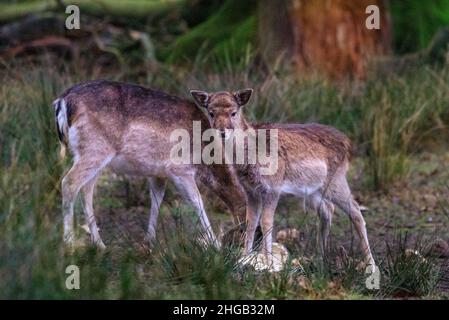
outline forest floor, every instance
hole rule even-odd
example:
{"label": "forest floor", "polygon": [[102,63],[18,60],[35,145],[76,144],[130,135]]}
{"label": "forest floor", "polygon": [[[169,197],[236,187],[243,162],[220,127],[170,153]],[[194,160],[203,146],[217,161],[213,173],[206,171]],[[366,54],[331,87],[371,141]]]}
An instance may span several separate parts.
{"label": "forest floor", "polygon": [[[447,207],[449,196],[449,171],[446,166],[449,161],[449,152],[423,153],[412,158],[411,173],[405,181],[392,187],[386,192],[373,192],[363,188],[363,162],[357,158],[350,171],[350,180],[355,197],[363,207],[370,241],[376,260],[383,263],[387,260],[388,250],[400,250],[391,248],[400,242],[401,250],[412,250],[424,259],[428,257],[442,268],[437,288],[430,298],[446,297],[449,292],[449,250],[447,246],[449,239],[449,213]],[[106,173],[102,178],[97,196],[96,208],[100,229],[106,244],[116,248],[131,246],[139,251],[149,253],[143,239],[147,225],[149,214],[149,199],[145,199],[146,189],[145,183],[140,183],[132,188],[143,188],[143,195],[138,199],[129,200],[129,195],[124,191],[130,188],[123,187],[124,179]],[[304,212],[302,204],[295,199],[288,197],[281,200],[277,213],[274,235],[288,248],[291,258],[314,259],[318,253],[315,247],[315,238],[318,219],[313,212]],[[179,232],[180,224],[182,230],[192,234],[192,216],[190,212],[183,211],[180,197],[170,188],[163,202],[157,231],[159,240],[163,242],[173,234]],[[349,220],[344,214],[337,211],[333,221],[331,232],[331,246],[338,248],[344,247],[349,256],[357,256],[358,249],[356,237]],[[220,234],[231,226],[230,217],[218,200],[213,200],[213,196],[206,193],[205,197],[213,201],[206,201],[208,212],[216,231]],[[319,298],[351,298],[350,291],[341,296],[335,296],[334,290],[325,290]],[[294,229],[298,230],[296,234],[281,238],[280,232]],[[408,294],[398,293],[395,297],[409,296]]]}

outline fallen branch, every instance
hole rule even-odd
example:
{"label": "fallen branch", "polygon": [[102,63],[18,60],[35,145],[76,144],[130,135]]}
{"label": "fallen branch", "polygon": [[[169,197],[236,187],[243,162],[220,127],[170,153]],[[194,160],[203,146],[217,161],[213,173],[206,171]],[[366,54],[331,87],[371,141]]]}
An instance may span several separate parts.
{"label": "fallen branch", "polygon": [[35,40],[10,48],[2,53],[1,52],[0,57],[5,59],[9,59],[13,58],[18,55],[27,52],[32,52],[51,49],[54,50],[56,49],[70,52],[71,55],[75,55],[74,54],[75,49],[71,41],[63,37],[53,36],[49,36],[47,37]]}

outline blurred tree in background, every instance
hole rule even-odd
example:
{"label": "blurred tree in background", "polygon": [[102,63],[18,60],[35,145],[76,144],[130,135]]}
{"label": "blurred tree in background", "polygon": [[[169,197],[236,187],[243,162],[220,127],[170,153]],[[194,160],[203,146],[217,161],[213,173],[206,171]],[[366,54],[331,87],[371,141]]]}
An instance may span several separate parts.
{"label": "blurred tree in background", "polygon": [[[371,60],[393,53],[404,54],[426,49],[437,31],[449,24],[449,0],[424,1],[420,0],[316,0],[312,1],[298,0],[223,0],[79,0],[75,1],[55,0],[26,0],[22,1],[4,0],[0,2],[0,59],[5,60],[50,51],[74,59],[83,59],[99,65],[116,65],[125,70],[136,66],[141,71],[152,72],[159,65],[187,65],[193,61],[206,61],[211,57],[243,56],[249,51],[256,53],[255,63],[265,68],[276,68],[280,65],[296,71],[299,75],[319,74],[332,78],[352,77],[361,78],[365,76]],[[65,9],[66,4],[77,4],[81,11],[81,30],[68,30],[64,29]],[[380,30],[369,30],[365,27],[366,7],[374,4],[380,8]],[[446,52],[447,37],[441,35],[437,48]]]}
{"label": "blurred tree in background", "polygon": [[[368,62],[371,57],[387,54],[390,49],[390,28],[388,14],[383,0],[361,0],[357,1],[339,0],[320,0],[316,1],[292,0],[289,18],[293,32],[293,60],[300,71],[306,73],[317,71],[333,78],[339,78],[346,75],[351,75],[358,78],[362,78],[366,75]],[[364,10],[370,5],[377,5],[380,13],[380,30],[366,28],[365,22],[368,17]]]}

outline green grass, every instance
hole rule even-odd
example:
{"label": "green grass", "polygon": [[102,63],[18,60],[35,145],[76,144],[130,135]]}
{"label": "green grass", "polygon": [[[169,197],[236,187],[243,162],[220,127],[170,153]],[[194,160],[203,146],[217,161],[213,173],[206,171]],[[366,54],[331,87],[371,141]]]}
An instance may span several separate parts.
{"label": "green grass", "polygon": [[417,297],[428,296],[434,293],[441,275],[434,258],[424,257],[429,248],[419,240],[415,242],[413,248],[407,249],[407,234],[401,236],[400,234],[394,244],[397,248],[392,248],[390,244],[387,247],[387,253],[386,258],[383,262],[384,272],[384,277],[388,279],[388,284],[383,290],[387,295],[395,297]]}
{"label": "green grass", "polygon": [[[379,253],[383,277],[381,292],[367,291],[364,285],[365,274],[356,270],[357,255],[350,254],[355,258],[338,263],[338,251],[335,246],[326,264],[317,257],[314,242],[307,251],[299,246],[288,247],[293,257],[308,257],[302,262],[305,272],[292,272],[290,268],[278,274],[258,273],[237,267],[238,254],[235,248],[225,248],[220,251],[204,248],[194,240],[195,233],[175,223],[172,229],[160,231],[161,243],[151,252],[128,235],[126,229],[119,235],[111,233],[112,227],[101,232],[109,233],[108,250],[102,254],[88,247],[70,255],[63,251],[60,206],[60,180],[70,161],[62,163],[57,156],[58,143],[53,120],[52,100],[67,87],[90,76],[75,66],[52,66],[44,63],[36,66],[16,66],[2,73],[0,94],[0,298],[151,298],[252,299],[333,298],[337,299],[394,297],[406,283],[407,290],[417,296],[435,295],[435,262],[405,257],[403,247],[392,241],[387,253]],[[447,139],[449,88],[445,85],[449,79],[449,66],[436,70],[420,68],[407,74],[393,75],[386,79],[371,79],[363,84],[347,83],[336,85],[317,79],[302,80],[280,70],[268,75],[255,71],[251,65],[251,52],[240,59],[231,58],[216,63],[216,70],[201,70],[201,60],[190,73],[164,71],[161,75],[147,80],[148,84],[186,96],[189,88],[208,90],[232,90],[245,87],[255,87],[255,94],[245,112],[251,120],[294,122],[318,121],[336,126],[350,136],[358,146],[358,156],[364,164],[364,184],[375,190],[386,190],[410,175],[410,159],[420,151]],[[96,200],[96,211],[105,208],[113,213],[121,205],[111,190],[124,187],[123,183],[100,185],[102,200]],[[71,264],[79,265],[81,273],[81,289],[73,291],[65,289],[65,268]],[[121,207],[131,207],[145,199],[140,188],[132,188],[127,200]],[[169,207],[169,216],[186,215],[176,204]],[[310,239],[313,228],[299,226],[298,220],[294,226],[303,228]],[[82,217],[78,208],[78,221]],[[213,220],[216,213],[209,212]],[[130,77],[122,80],[137,80]],[[104,74],[104,78],[115,76]],[[79,236],[85,238],[81,230]]]}

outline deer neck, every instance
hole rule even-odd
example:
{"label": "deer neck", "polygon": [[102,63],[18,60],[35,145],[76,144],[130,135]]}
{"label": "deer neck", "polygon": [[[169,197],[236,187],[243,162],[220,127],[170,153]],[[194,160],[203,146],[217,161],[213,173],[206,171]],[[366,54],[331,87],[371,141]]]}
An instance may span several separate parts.
{"label": "deer neck", "polygon": [[253,129],[253,126],[243,117],[242,116],[241,123],[241,128],[244,132],[245,131],[249,129]]}
{"label": "deer neck", "polygon": [[[234,166],[236,170],[237,175],[240,175],[246,177],[253,177],[257,175],[258,165],[256,164],[248,163],[248,139],[244,137],[243,143],[244,163],[236,163]],[[238,129],[242,131],[243,134],[250,134],[251,131],[255,132],[255,128],[242,116],[240,125]],[[238,148],[235,144],[236,150]]]}

